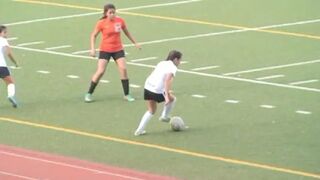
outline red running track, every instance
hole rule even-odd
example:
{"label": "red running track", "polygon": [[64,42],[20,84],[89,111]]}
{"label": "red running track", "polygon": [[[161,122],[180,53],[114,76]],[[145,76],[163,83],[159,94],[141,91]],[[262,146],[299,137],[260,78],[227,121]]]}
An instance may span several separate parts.
{"label": "red running track", "polygon": [[4,145],[0,145],[0,179],[3,180],[70,180],[176,180],[175,178],[156,175],[135,171],[128,169],[114,167],[75,159],[67,157],[60,156],[37,152]]}

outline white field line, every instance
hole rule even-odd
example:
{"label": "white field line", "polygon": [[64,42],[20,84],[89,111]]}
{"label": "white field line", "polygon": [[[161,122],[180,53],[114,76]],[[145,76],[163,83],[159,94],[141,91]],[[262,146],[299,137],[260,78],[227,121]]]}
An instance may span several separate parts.
{"label": "white field line", "polygon": [[301,114],[306,114],[307,115],[312,114],[312,112],[300,110],[297,110],[296,113]]}
{"label": "white field line", "polygon": [[50,74],[50,71],[39,70],[36,72],[43,74]]}
{"label": "white field line", "polygon": [[110,81],[106,80],[101,80],[98,82],[103,83],[110,83]]}
{"label": "white field line", "polygon": [[[305,87],[295,86],[284,84],[274,83],[249,79],[242,78],[236,77],[226,76],[215,74],[211,74],[191,71],[179,69],[178,71],[184,73],[198,75],[198,76],[211,77],[222,79],[226,79],[231,80],[245,82],[256,84],[268,85],[271,86],[287,88],[292,89],[307,91],[320,93],[320,89],[310,88]],[[27,51],[44,53],[48,54],[52,54],[61,56],[85,59],[96,59],[91,57],[87,56],[76,55],[65,53],[50,51],[37,49],[29,48],[25,47],[11,46],[13,48]],[[127,64],[128,64],[141,67],[155,68],[156,67],[152,65],[148,65],[139,63],[127,62]]]}
{"label": "white field line", "polygon": [[190,63],[187,61],[182,61],[179,63],[184,64]]}
{"label": "white field line", "polygon": [[150,57],[146,58],[144,58],[131,60],[129,61],[133,62],[140,62],[145,61],[154,60],[158,58],[159,57]]}
{"label": "white field line", "polygon": [[[34,19],[34,20],[21,21],[12,23],[4,24],[4,25],[8,26],[12,26],[26,24],[38,22],[48,21],[66,19],[80,17],[95,15],[101,14],[100,9],[99,12],[96,12],[86,13],[70,15],[53,17],[47,18]],[[150,5],[140,6],[134,7],[124,8],[116,9],[119,11],[133,10],[149,8],[165,6],[170,6],[182,4],[197,2],[201,1],[202,0],[189,0],[185,1],[180,1],[169,3],[154,4]],[[98,9],[96,10],[98,11]]]}
{"label": "white field line", "polygon": [[133,88],[140,88],[142,86],[134,84],[130,84],[129,86]]}
{"label": "white field line", "polygon": [[68,78],[73,79],[77,79],[81,77],[74,75],[73,75],[67,75]]}
{"label": "white field line", "polygon": [[311,79],[313,80],[309,80],[294,82],[288,84],[292,85],[297,85],[309,83],[317,82],[320,80],[316,79]]}
{"label": "white field line", "polygon": [[282,65],[272,66],[259,68],[247,70],[234,72],[226,73],[222,74],[227,76],[232,75],[244,74],[246,73],[257,72],[266,70],[270,70],[283,68],[295,66],[299,66],[301,65],[310,64],[319,63],[320,61],[320,59],[316,59],[316,60],[307,61],[294,63],[290,64],[286,64]]}
{"label": "white field line", "polygon": [[272,109],[276,107],[272,105],[260,105],[261,108]]}
{"label": "white field line", "polygon": [[29,160],[36,161],[49,164],[71,168],[76,169],[87,171],[99,174],[112,175],[110,176],[120,177],[125,179],[138,180],[145,180],[143,179],[137,178],[124,175],[110,172],[106,171],[103,171],[95,169],[84,167],[72,164],[56,161],[40,158],[24,155],[11,152],[1,151],[0,150],[0,154],[5,154],[3,155],[11,156],[19,158],[27,159]]}
{"label": "white field line", "polygon": [[197,94],[193,94],[192,97],[199,98],[205,98],[207,96]]}
{"label": "white field line", "polygon": [[8,42],[9,41],[17,40],[19,38],[17,37],[10,37],[12,38],[7,38]]}
{"label": "white field line", "polygon": [[21,179],[30,180],[38,180],[38,179],[25,176],[19,175],[12,173],[1,171],[0,170],[0,174],[3,174],[4,175],[13,177]]}
{"label": "white field line", "polygon": [[31,42],[23,43],[16,45],[21,47],[24,46],[28,46],[33,45],[42,44],[45,42],[43,41],[38,41],[34,42]]}
{"label": "white field line", "polygon": [[285,77],[285,75],[270,75],[272,76],[268,76],[257,78],[255,79],[257,80],[262,80],[273,79],[283,77]]}
{"label": "white field line", "polygon": [[[291,23],[287,23],[272,25],[264,26],[253,28],[248,28],[237,30],[233,30],[217,32],[210,33],[198,34],[186,36],[177,37],[164,39],[155,40],[143,42],[139,42],[140,45],[147,45],[161,43],[173,41],[183,40],[199,38],[205,37],[218,36],[228,34],[240,33],[245,32],[258,30],[269,29],[274,28],[291,26],[298,25],[313,23],[320,22],[320,19],[316,19],[312,20],[300,21]],[[90,51],[88,50],[81,50],[79,51],[74,52],[71,54],[80,54],[87,53]],[[125,44],[124,47],[134,47],[134,44]]]}
{"label": "white field line", "polygon": [[62,46],[58,46],[45,48],[47,50],[55,50],[60,49],[73,47],[70,45],[60,45]]}
{"label": "white field line", "polygon": [[227,100],[224,102],[232,104],[236,104],[240,102],[241,101],[235,100]]}
{"label": "white field line", "polygon": [[202,67],[191,69],[194,71],[199,71],[211,69],[217,68],[220,66],[204,66],[206,67]]}

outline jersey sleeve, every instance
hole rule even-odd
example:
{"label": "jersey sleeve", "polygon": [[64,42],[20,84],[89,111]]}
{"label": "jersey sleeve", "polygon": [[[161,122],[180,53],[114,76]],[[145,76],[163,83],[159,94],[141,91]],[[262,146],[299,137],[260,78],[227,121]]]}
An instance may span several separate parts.
{"label": "jersey sleeve", "polygon": [[126,29],[127,27],[125,22],[124,19],[121,18],[121,27],[122,29]]}
{"label": "jersey sleeve", "polygon": [[5,47],[6,46],[10,46],[7,40],[8,39],[2,38],[1,37],[0,46]]}
{"label": "jersey sleeve", "polygon": [[175,65],[172,65],[169,70],[169,73],[172,73],[174,77],[175,75],[176,77],[177,67]]}

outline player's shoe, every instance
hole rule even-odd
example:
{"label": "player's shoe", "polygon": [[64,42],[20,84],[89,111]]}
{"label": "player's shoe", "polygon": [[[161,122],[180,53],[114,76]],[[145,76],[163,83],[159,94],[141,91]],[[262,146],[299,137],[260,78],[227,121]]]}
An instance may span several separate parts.
{"label": "player's shoe", "polygon": [[9,96],[8,99],[11,103],[14,108],[17,108],[18,106],[17,102],[14,96]]}
{"label": "player's shoe", "polygon": [[159,121],[164,122],[170,122],[171,118],[169,117],[161,117],[163,116],[159,117]]}
{"label": "player's shoe", "polygon": [[136,130],[134,134],[136,136],[145,135],[146,133],[146,131],[144,130],[139,130],[141,131]]}
{"label": "player's shoe", "polygon": [[88,103],[92,102],[93,101],[92,96],[92,94],[89,93],[85,94],[85,96],[84,101]]}
{"label": "player's shoe", "polygon": [[124,99],[129,102],[131,102],[135,101],[135,97],[134,99],[129,93],[128,95],[124,96]]}

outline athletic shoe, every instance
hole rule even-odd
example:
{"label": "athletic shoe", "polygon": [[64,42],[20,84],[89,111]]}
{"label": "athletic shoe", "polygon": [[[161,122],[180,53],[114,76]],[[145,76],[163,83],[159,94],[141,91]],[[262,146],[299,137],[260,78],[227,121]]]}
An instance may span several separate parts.
{"label": "athletic shoe", "polygon": [[159,117],[159,121],[164,122],[170,122],[171,118],[169,117]]}
{"label": "athletic shoe", "polygon": [[84,101],[88,103],[92,102],[93,101],[92,96],[92,94],[89,93],[85,94],[85,96]]}
{"label": "athletic shoe", "polygon": [[129,95],[124,96],[124,99],[128,101],[128,102],[132,102],[136,100],[129,94]]}
{"label": "athletic shoe", "polygon": [[146,131],[145,130],[137,131],[139,130],[135,131],[134,135],[136,136],[145,135],[146,133]]}
{"label": "athletic shoe", "polygon": [[8,96],[8,100],[13,104],[11,105],[15,108],[19,107],[18,106],[17,102],[14,96],[10,96],[9,98]]}

